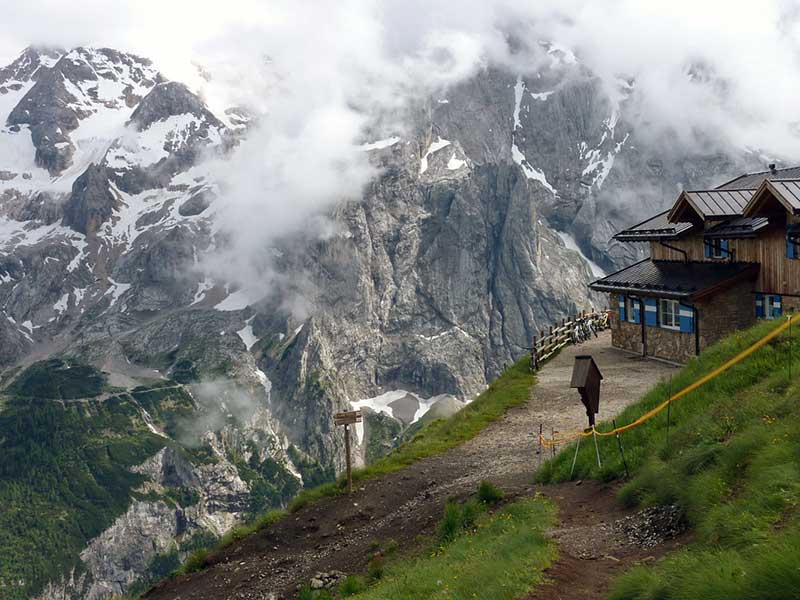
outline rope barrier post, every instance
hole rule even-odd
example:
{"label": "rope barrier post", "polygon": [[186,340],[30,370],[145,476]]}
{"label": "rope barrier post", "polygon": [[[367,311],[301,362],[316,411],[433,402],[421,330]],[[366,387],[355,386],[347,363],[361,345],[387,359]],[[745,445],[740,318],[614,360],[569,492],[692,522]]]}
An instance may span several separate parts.
{"label": "rope barrier post", "polygon": [[578,455],[579,448],[580,446],[581,436],[578,436],[577,440],[575,453],[574,456],[572,463],[569,479],[571,480],[572,479]]}
{"label": "rope barrier post", "polygon": [[551,440],[552,444],[551,445],[552,453],[552,457],[555,458],[556,453],[555,446],[556,448],[555,439],[555,431],[552,427],[551,430]]}
{"label": "rope barrier post", "polygon": [[596,431],[594,426],[592,426],[592,434],[593,436],[597,459],[599,469],[600,468],[602,468],[601,460],[600,457],[599,448],[597,440],[597,436]]}
{"label": "rope barrier post", "polygon": [[787,315],[787,319],[789,323],[789,341],[788,362],[789,378],[790,384],[792,377],[792,317]]}
{"label": "rope barrier post", "polygon": [[618,442],[618,446],[622,459],[625,472],[625,478],[628,479],[629,477],[629,472],[627,463],[622,444],[621,443],[621,438],[619,432],[615,430],[617,430],[615,419],[612,419],[612,423],[613,427],[616,432],[616,437]]}
{"label": "rope barrier post", "polygon": [[541,422],[539,426],[538,447],[538,460],[537,471],[541,466],[543,448],[542,441],[543,437],[543,425]]}
{"label": "rope barrier post", "polygon": [[667,418],[666,439],[666,447],[668,453],[669,451],[669,443],[670,423],[671,401],[672,396],[671,392],[672,386],[672,376],[671,373],[669,377],[668,390]]}

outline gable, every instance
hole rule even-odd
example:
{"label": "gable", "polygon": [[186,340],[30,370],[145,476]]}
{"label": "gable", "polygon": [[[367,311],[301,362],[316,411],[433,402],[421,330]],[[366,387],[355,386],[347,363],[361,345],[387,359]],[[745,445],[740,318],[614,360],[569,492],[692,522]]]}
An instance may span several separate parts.
{"label": "gable", "polygon": [[747,217],[765,217],[770,215],[786,213],[796,215],[800,214],[800,179],[790,180],[764,180],[745,207],[743,215]]}

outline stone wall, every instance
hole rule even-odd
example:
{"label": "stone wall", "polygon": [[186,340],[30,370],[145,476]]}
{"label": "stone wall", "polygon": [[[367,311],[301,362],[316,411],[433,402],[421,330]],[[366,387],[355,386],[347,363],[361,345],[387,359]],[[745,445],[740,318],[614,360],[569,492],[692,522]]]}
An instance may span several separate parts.
{"label": "stone wall", "polygon": [[794,296],[787,296],[783,295],[782,298],[782,314],[787,314],[791,313],[800,312],[800,297]]}
{"label": "stone wall", "polygon": [[[749,327],[755,322],[755,301],[752,291],[752,282],[743,282],[710,298],[706,301],[696,303],[695,326],[699,328],[699,345],[700,351],[732,332]],[[686,333],[661,327],[645,326],[644,331],[647,355],[680,363],[685,363],[696,354],[697,344],[695,333]],[[618,310],[614,311],[612,322],[612,343],[614,347],[641,354],[643,346],[641,325],[627,322],[620,322]],[[787,298],[783,300],[784,312],[795,309],[800,309],[800,298]],[[619,306],[619,295],[611,295],[611,306],[615,308]]]}
{"label": "stone wall", "polygon": [[706,301],[697,303],[696,307],[699,313],[699,334],[701,351],[732,332],[750,327],[755,323],[755,300],[752,282],[744,281],[710,298]]}

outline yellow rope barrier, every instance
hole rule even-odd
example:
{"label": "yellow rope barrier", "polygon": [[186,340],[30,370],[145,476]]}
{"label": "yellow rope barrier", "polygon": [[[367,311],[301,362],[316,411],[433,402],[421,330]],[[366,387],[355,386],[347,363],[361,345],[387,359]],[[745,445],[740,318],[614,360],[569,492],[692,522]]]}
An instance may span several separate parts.
{"label": "yellow rope barrier", "polygon": [[692,392],[729,369],[772,340],[790,327],[792,323],[800,320],[800,314],[797,314],[769,333],[755,343],[712,371],[681,390],[657,406],[630,423],[607,432],[599,432],[593,427],[586,430],[579,430],[565,436],[548,440],[540,435],[541,444],[548,448],[566,443],[580,437],[587,437],[592,435],[603,436],[612,436],[640,425],[647,421],[659,413],[672,402]]}

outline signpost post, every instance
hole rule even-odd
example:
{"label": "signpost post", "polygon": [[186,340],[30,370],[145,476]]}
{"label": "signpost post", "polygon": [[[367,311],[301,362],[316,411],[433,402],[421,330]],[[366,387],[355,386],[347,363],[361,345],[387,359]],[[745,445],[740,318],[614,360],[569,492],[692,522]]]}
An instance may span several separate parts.
{"label": "signpost post", "polygon": [[334,414],[334,424],[338,426],[344,426],[346,457],[346,465],[347,477],[348,493],[352,493],[352,466],[351,455],[350,432],[350,425],[362,422],[362,415],[360,410],[354,411],[342,412]]}

